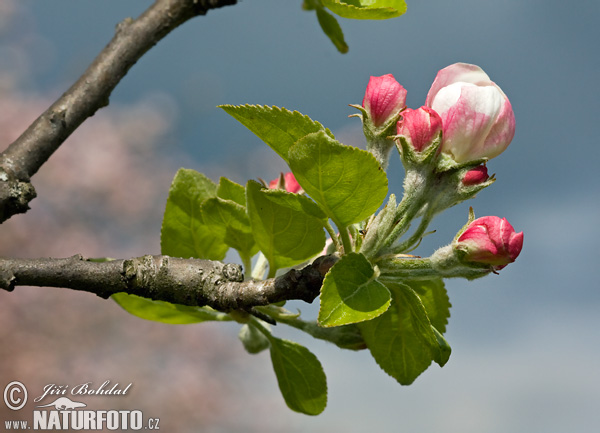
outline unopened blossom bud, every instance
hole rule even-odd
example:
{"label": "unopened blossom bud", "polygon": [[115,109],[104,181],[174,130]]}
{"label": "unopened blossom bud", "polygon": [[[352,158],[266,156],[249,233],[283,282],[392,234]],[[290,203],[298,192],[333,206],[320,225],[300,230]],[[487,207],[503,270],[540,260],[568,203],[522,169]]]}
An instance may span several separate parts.
{"label": "unopened blossom bud", "polygon": [[482,158],[493,158],[503,152],[512,140],[515,130],[515,118],[510,102],[502,90],[489,77],[483,70],[475,65],[459,63],[449,66],[439,71],[427,95],[426,105],[434,109],[442,118],[444,140],[441,151],[448,154],[457,162],[466,162]]}
{"label": "unopened blossom bud", "polygon": [[397,134],[405,137],[415,150],[419,152],[428,147],[439,134],[442,129],[442,119],[433,109],[423,106],[416,110],[408,109],[402,112],[401,118],[397,123]]}
{"label": "unopened blossom bud", "polygon": [[462,185],[468,186],[477,185],[487,181],[489,178],[487,167],[484,165],[480,165],[468,171],[465,175],[462,180]]}
{"label": "unopened blossom bud", "polygon": [[469,224],[466,229],[457,240],[454,246],[455,249],[464,253],[463,261],[473,262],[491,265],[497,270],[502,268],[508,264],[514,262],[521,251],[523,243],[523,232],[517,233],[508,221],[504,218],[500,218],[496,216],[487,216],[476,219]]}
{"label": "unopened blossom bud", "polygon": [[391,73],[378,77],[371,76],[368,84],[366,90],[362,105],[376,128],[385,124],[398,114],[405,106],[406,96],[407,92],[402,85],[397,82]]}
{"label": "unopened blossom bud", "polygon": [[282,173],[278,178],[274,179],[269,182],[269,189],[282,189],[288,192],[293,193],[302,193],[303,191],[292,172],[289,172],[284,174]]}

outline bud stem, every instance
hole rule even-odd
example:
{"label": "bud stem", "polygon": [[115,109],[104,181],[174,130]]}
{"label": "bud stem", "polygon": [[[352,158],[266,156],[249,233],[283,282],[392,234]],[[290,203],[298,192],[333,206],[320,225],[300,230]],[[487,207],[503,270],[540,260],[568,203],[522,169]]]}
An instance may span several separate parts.
{"label": "bud stem", "polygon": [[367,136],[367,144],[366,148],[376,159],[380,165],[382,169],[386,170],[389,163],[390,154],[391,150],[394,145],[394,141],[380,136]]}
{"label": "bud stem", "polygon": [[344,254],[348,254],[353,251],[352,244],[349,233],[347,227],[339,227],[339,231],[342,242],[342,243],[344,250]]}

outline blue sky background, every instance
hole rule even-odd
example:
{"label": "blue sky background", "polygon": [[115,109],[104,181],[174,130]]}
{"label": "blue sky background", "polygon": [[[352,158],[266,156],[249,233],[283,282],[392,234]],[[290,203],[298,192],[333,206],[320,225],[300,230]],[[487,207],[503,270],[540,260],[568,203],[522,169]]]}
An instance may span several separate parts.
{"label": "blue sky background", "polygon": [[[523,252],[517,261],[496,275],[472,282],[451,279],[447,284],[453,307],[447,335],[454,352],[446,368],[432,367],[410,387],[401,387],[378,368],[367,352],[348,353],[278,328],[280,334],[306,343],[320,358],[328,375],[329,404],[323,415],[313,418],[289,412],[282,401],[273,407],[273,420],[289,423],[290,432],[341,431],[381,431],[469,433],[594,431],[600,421],[600,293],[597,279],[600,205],[597,166],[600,154],[597,137],[600,65],[600,1],[563,2],[556,0],[503,1],[461,0],[408,1],[408,12],[400,18],[381,22],[340,20],[351,51],[341,56],[321,32],[314,13],[302,12],[299,1],[247,0],[186,23],[149,52],[117,87],[110,103],[127,104],[149,98],[171,113],[175,124],[165,146],[165,152],[185,150],[191,157],[182,159],[179,165],[205,172],[215,179],[224,174],[239,182],[258,177],[269,179],[286,168],[263,143],[215,105],[250,103],[276,105],[300,111],[328,126],[345,144],[364,145],[358,120],[346,118],[354,112],[347,104],[360,103],[370,75],[393,74],[408,91],[408,107],[421,106],[438,69],[459,61],[479,64],[509,96],[516,114],[517,134],[508,150],[487,165],[499,180],[469,203],[462,204],[438,217],[432,225],[438,232],[425,240],[417,252],[422,256],[447,243],[463,224],[470,204],[477,214],[505,216],[517,230],[526,232]],[[29,44],[35,67],[25,83],[28,90],[59,96],[112,37],[115,24],[126,17],[140,15],[148,1],[20,1],[32,12],[25,26],[34,26],[41,37]],[[264,363],[265,376],[246,381],[261,380],[260,393],[279,393],[266,356],[248,357],[248,363]],[[398,161],[389,168],[390,191],[401,193],[402,169]],[[314,307],[302,308],[307,315],[314,314]]]}

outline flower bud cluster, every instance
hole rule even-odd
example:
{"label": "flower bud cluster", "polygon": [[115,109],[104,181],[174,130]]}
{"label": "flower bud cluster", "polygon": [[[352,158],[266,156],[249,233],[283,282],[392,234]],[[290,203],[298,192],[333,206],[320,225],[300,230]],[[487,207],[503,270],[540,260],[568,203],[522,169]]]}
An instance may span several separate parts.
{"label": "flower bud cluster", "polygon": [[490,80],[489,76],[478,66],[464,63],[456,63],[439,71],[427,95],[425,105],[417,109],[405,109],[406,91],[390,74],[379,77],[371,77],[364,96],[362,109],[363,113],[363,125],[370,130],[368,135],[375,136],[381,134],[378,130],[391,121],[397,120],[397,135],[405,138],[417,152],[421,152],[433,142],[439,131],[443,131],[443,139],[439,150],[450,157],[456,163],[464,163],[477,160],[494,158],[505,150],[515,135],[515,120],[513,111],[509,100],[500,87]]}
{"label": "flower bud cluster", "polygon": [[[386,216],[369,221],[363,252],[368,256],[404,253],[417,245],[430,221],[436,214],[469,198],[495,181],[494,175],[489,176],[486,162],[502,153],[512,141],[515,131],[515,118],[509,99],[479,66],[458,62],[439,71],[432,84],[423,106],[415,109],[405,108],[406,91],[391,74],[370,78],[361,107],[353,106],[360,110],[367,143],[367,150],[371,151],[385,169],[387,165],[386,146],[394,140],[406,171],[404,200],[393,211],[388,204],[382,212]],[[505,219],[489,216],[472,221],[452,245],[439,250],[436,256],[438,270],[443,273],[464,272],[464,266],[484,267],[486,272],[498,270],[515,260],[522,247],[523,233],[517,233]],[[393,247],[393,243],[409,229],[409,221],[421,216],[420,225],[411,238]],[[384,136],[391,131],[391,123],[395,123],[391,136]],[[474,274],[466,273],[470,278],[480,273],[477,269]]]}

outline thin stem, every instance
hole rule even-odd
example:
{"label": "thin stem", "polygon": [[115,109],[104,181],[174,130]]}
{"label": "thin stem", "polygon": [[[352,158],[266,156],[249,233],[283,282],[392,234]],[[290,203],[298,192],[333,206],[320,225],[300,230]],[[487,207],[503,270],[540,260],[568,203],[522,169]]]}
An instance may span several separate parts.
{"label": "thin stem", "polygon": [[379,281],[393,281],[398,280],[402,281],[411,278],[411,279],[427,277],[435,277],[439,276],[438,271],[434,270],[430,258],[413,258],[382,256],[382,259],[376,261],[380,271]]}
{"label": "thin stem", "polygon": [[343,349],[354,350],[366,349],[366,345],[361,333],[356,325],[349,325],[330,328],[324,328],[318,325],[316,321],[305,321],[288,312],[284,313],[278,312],[269,306],[265,307],[257,307],[256,309],[272,318],[277,322],[281,323],[302,331],[310,335],[315,338],[330,342]]}
{"label": "thin stem", "polygon": [[340,235],[342,242],[342,243],[344,250],[344,254],[348,254],[353,251],[350,237],[348,229],[345,227],[339,227],[340,229]]}
{"label": "thin stem", "polygon": [[351,236],[354,241],[354,249],[355,251],[359,251],[362,244],[362,237],[355,226],[356,225],[352,225],[348,227]]}
{"label": "thin stem", "polygon": [[418,214],[427,202],[429,186],[431,183],[431,173],[428,171],[407,170],[404,186],[404,194],[402,199],[396,210],[396,224],[380,250],[388,249],[392,244],[409,230],[412,221]]}
{"label": "thin stem", "polygon": [[259,252],[259,255],[251,274],[252,278],[252,279],[261,280],[264,278],[264,275],[268,265],[268,262],[265,255],[261,252]]}
{"label": "thin stem", "polygon": [[410,250],[414,245],[420,241],[425,231],[433,218],[434,213],[427,204],[427,209],[414,233],[408,239],[396,246],[390,248],[382,254],[396,254],[403,253]]}
{"label": "thin stem", "polygon": [[248,323],[253,326],[259,331],[270,341],[274,338],[272,334],[269,329],[265,326],[261,320],[256,318],[257,317],[250,316],[249,319]]}
{"label": "thin stem", "polygon": [[367,137],[367,149],[376,159],[383,170],[386,170],[389,162],[390,152],[394,145],[394,141],[389,139],[378,136],[371,136],[370,133]]}
{"label": "thin stem", "polygon": [[337,235],[331,224],[328,219],[325,225],[325,228],[333,242],[336,248],[336,250],[339,250],[339,241],[337,237]]}
{"label": "thin stem", "polygon": [[252,268],[251,257],[248,255],[244,254],[244,255],[240,254],[240,259],[241,257],[244,273],[244,280],[248,280],[252,278]]}
{"label": "thin stem", "polygon": [[399,238],[409,230],[411,223],[425,202],[419,197],[415,197],[405,193],[404,197],[398,207],[398,211],[396,212],[397,218],[397,222],[390,234],[387,238],[381,250],[388,248]]}

